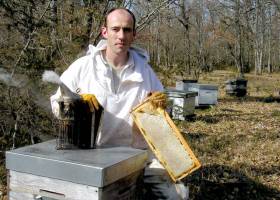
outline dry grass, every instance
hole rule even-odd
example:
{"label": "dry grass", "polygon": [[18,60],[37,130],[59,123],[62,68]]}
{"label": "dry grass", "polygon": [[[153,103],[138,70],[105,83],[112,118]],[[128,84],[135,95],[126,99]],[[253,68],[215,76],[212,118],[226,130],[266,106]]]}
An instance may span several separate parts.
{"label": "dry grass", "polygon": [[249,74],[244,75],[248,80],[248,96],[243,98],[226,97],[223,84],[227,80],[234,75],[224,71],[217,71],[206,75],[199,82],[213,83],[219,85],[219,96],[218,105],[205,109],[197,109],[195,120],[184,122],[179,124],[187,139],[199,158],[203,167],[185,180],[191,187],[191,199],[280,199],[280,100],[279,96],[280,86],[280,74],[256,76]]}
{"label": "dry grass", "polygon": [[[178,122],[179,126],[184,133],[190,145],[202,164],[202,168],[198,170],[186,178],[185,181],[190,187],[190,198],[207,200],[211,199],[215,200],[220,199],[280,199],[280,100],[279,96],[280,86],[280,74],[256,76],[252,74],[246,74],[245,76],[248,80],[248,95],[244,98],[236,98],[225,96],[224,84],[227,79],[234,78],[234,74],[226,71],[215,71],[215,72],[201,76],[200,83],[210,83],[219,85],[219,98],[218,105],[205,109],[199,109],[195,110],[196,116],[192,121]],[[0,188],[0,191],[5,192],[5,188]],[[3,164],[0,170],[5,170]]]}

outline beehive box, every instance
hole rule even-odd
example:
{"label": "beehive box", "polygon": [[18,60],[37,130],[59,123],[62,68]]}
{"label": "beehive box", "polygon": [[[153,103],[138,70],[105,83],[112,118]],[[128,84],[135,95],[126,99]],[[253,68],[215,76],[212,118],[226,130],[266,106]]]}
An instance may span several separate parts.
{"label": "beehive box", "polygon": [[201,166],[198,160],[192,151],[184,138],[165,110],[161,108],[155,108],[151,103],[149,98],[146,101],[133,109],[132,114],[134,120],[144,137],[149,146],[162,165],[163,165],[169,174],[173,181],[179,180],[185,177],[192,172],[196,170]]}
{"label": "beehive box", "polygon": [[141,178],[147,157],[147,152],[143,150],[135,149],[127,147],[119,147],[99,149],[93,149],[59,150],[55,150],[56,142],[52,140],[47,142],[28,146],[6,152],[6,167],[8,171],[8,190],[9,200],[57,199],[70,200],[96,200],[127,199],[134,199],[137,192],[137,183]]}
{"label": "beehive box", "polygon": [[226,94],[234,96],[241,97],[245,96],[247,92],[247,81],[246,79],[242,79],[241,78],[237,79],[228,80],[225,82],[226,86],[226,88],[225,86]]}
{"label": "beehive box", "polygon": [[171,88],[169,88],[165,90],[165,94],[167,95],[168,101],[169,103],[168,104],[167,111],[169,115],[170,115],[172,119],[183,120],[184,120],[189,117],[194,116],[195,106],[195,98],[198,94],[197,92],[193,92],[187,91],[178,90]]}
{"label": "beehive box", "polygon": [[215,105],[218,103],[218,86],[216,85],[208,84],[190,83],[185,83],[182,81],[177,81],[176,84],[176,89],[186,91],[198,92],[198,96],[196,96],[195,101],[195,106],[198,107],[204,106]]}

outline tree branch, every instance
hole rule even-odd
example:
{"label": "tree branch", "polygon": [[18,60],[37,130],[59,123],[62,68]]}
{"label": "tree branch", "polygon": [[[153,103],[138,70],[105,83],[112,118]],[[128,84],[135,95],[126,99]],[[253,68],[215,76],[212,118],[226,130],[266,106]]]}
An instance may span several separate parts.
{"label": "tree branch", "polygon": [[171,4],[175,2],[175,0],[166,0],[164,1],[159,5],[151,12],[146,15],[146,16],[141,19],[139,23],[137,23],[137,25],[136,29],[138,32],[145,28],[146,23],[150,21],[151,20],[150,18],[155,15],[156,12],[159,12],[160,9],[165,8]]}
{"label": "tree branch", "polygon": [[[31,41],[33,35],[37,29],[37,25],[29,35],[29,37],[24,47],[20,53],[20,54],[16,62],[13,67],[12,74],[11,72],[11,77],[13,77],[17,66],[18,64],[21,60],[23,56]],[[48,4],[43,13],[40,17],[38,21],[38,23],[41,21],[48,9],[51,3],[51,0],[48,3]]]}

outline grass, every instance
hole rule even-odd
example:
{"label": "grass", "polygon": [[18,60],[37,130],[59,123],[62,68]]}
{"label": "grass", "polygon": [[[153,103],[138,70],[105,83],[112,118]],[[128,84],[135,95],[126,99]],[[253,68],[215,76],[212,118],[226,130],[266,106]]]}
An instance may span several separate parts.
{"label": "grass", "polygon": [[196,116],[194,120],[182,122],[179,125],[187,140],[202,164],[202,167],[184,180],[190,186],[191,194],[190,192],[191,199],[280,199],[280,110],[279,98],[280,84],[280,74],[256,76],[251,74],[244,75],[248,80],[248,96],[241,98],[237,98],[226,96],[224,89],[224,82],[233,75],[224,71],[215,71],[204,76],[198,82],[211,83],[219,85],[219,94],[218,105],[203,110],[195,109]]}

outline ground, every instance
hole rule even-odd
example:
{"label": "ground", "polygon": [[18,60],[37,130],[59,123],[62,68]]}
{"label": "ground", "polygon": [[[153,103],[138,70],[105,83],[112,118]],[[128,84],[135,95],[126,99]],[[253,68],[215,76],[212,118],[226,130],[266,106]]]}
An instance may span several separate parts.
{"label": "ground", "polygon": [[215,71],[215,72],[204,75],[199,82],[215,84],[219,86],[218,104],[205,109],[195,109],[196,116],[191,120],[183,122],[177,122],[187,140],[202,164],[202,168],[198,170],[186,178],[184,182],[190,186],[191,193],[190,194],[191,199],[280,199],[280,109],[280,74],[256,76],[252,74],[245,74],[245,78],[248,78],[247,96],[242,98],[230,97],[225,94],[225,81],[234,76],[233,73],[222,71]]}
{"label": "ground", "polygon": [[[251,74],[244,74],[248,81],[248,95],[242,98],[230,97],[225,94],[225,81],[234,77],[234,73],[226,71],[214,71],[200,77],[199,82],[204,83],[217,84],[219,88],[218,100],[218,104],[205,109],[195,109],[195,118],[183,122],[175,121],[189,144],[202,164],[201,168],[182,180],[190,187],[190,199],[216,200],[221,199],[225,200],[252,199],[280,199],[280,109],[280,74],[265,74],[258,76]],[[0,168],[4,171],[4,167]]]}

